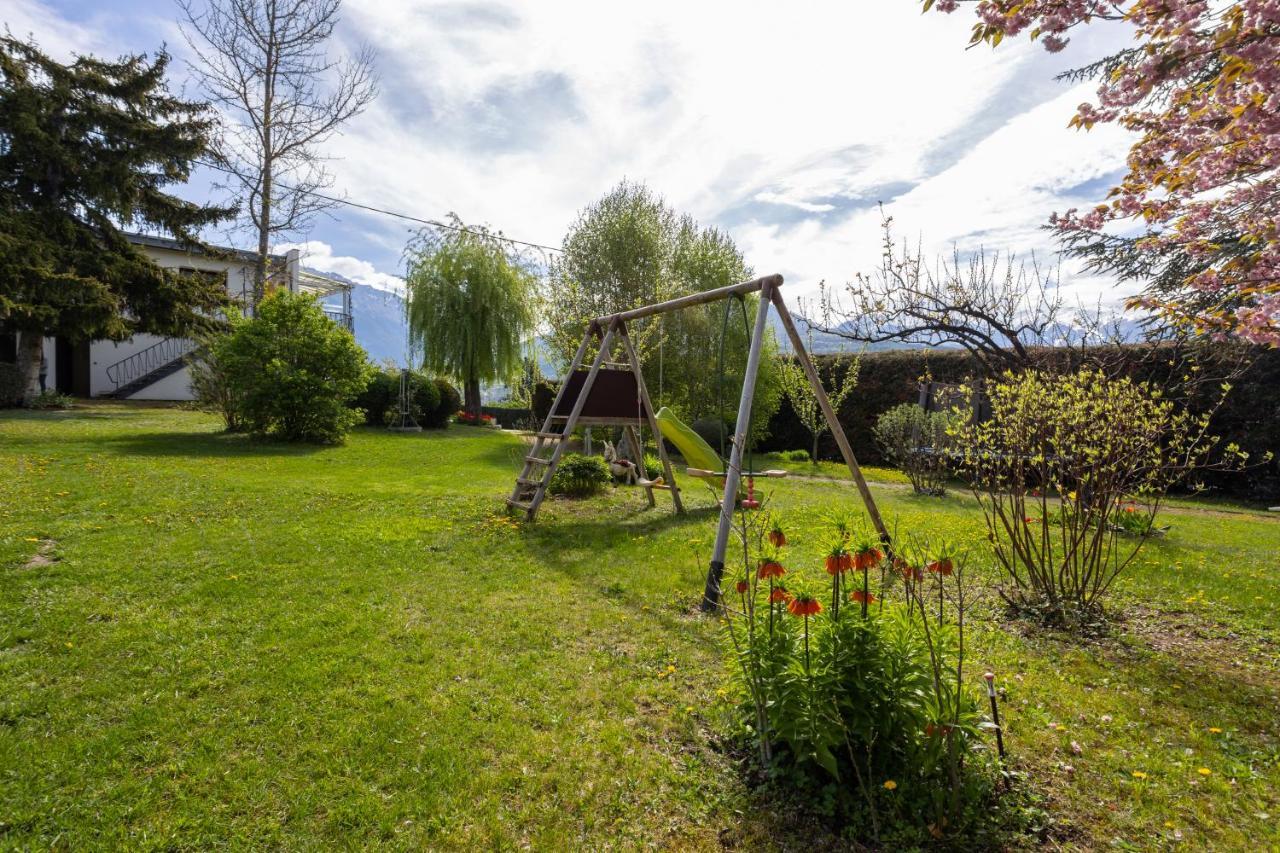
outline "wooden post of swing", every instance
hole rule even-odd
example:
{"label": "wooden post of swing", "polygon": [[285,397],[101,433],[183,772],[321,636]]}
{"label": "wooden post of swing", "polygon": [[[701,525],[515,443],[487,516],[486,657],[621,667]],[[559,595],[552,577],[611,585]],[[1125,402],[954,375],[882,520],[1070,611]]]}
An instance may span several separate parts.
{"label": "wooden post of swing", "polygon": [[775,286],[770,279],[762,285],[745,371],[730,457],[725,473],[725,483],[716,538],[705,584],[702,609],[709,612],[718,608],[720,600],[720,591],[725,565],[725,556],[740,484],[743,453],[748,437],[754,393],[761,355],[766,321]]}

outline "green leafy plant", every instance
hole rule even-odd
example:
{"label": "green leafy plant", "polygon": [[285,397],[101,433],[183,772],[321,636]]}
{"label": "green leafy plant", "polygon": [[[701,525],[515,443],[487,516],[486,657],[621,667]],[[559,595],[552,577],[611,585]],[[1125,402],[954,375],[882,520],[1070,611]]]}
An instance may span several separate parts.
{"label": "green leafy plant", "polygon": [[[1149,529],[1167,491],[1202,467],[1242,465],[1245,456],[1229,445],[1222,460],[1209,462],[1218,440],[1207,432],[1211,411],[1195,415],[1163,398],[1159,393],[1126,378],[1113,379],[1088,369],[1061,375],[1033,371],[1006,375],[986,388],[992,416],[980,424],[956,412],[950,432],[960,465],[983,511],[993,552],[1005,578],[1000,592],[1011,606],[1057,624],[1089,624],[1101,617],[1103,601],[1118,577],[1133,561],[1148,537],[1119,537],[1121,529]],[[1141,510],[1128,499],[1141,496]]]}
{"label": "green leafy plant", "polygon": [[[209,335],[202,338],[199,345],[186,359],[190,384],[195,403],[200,408],[217,413],[221,417],[227,432],[238,432],[244,429],[240,408],[240,398],[228,380],[225,368],[216,355],[215,344],[222,335]],[[243,319],[237,314],[229,319],[232,326]]]}
{"label": "green leafy plant", "polygon": [[781,460],[789,462],[809,462],[812,458],[808,450],[801,449],[793,449],[779,452],[777,455]]}
{"label": "green leafy plant", "polygon": [[878,416],[874,429],[874,435],[885,456],[908,476],[916,494],[940,496],[945,494],[946,481],[949,474],[948,450],[949,444],[947,428],[950,416],[948,412],[927,412],[917,404],[903,403]]}
{"label": "green leafy plant", "polygon": [[821,573],[785,567],[783,552],[791,538],[766,514],[741,514],[736,528],[743,546],[743,569],[723,598],[724,632],[736,698],[734,718],[740,731],[755,745],[761,764],[805,792],[827,789],[826,808],[860,835],[883,839],[887,833],[906,846],[944,837],[962,838],[990,819],[984,807],[992,797],[1000,774],[982,739],[980,702],[964,674],[964,620],[969,604],[962,558],[937,556],[952,551],[944,545],[914,547],[915,560],[891,557],[877,539],[851,540],[848,525],[838,525]]}
{"label": "green leafy plant", "polygon": [[69,409],[74,407],[74,399],[68,395],[53,389],[47,389],[29,398],[25,404],[27,408],[48,410],[55,409]]}
{"label": "green leafy plant", "polygon": [[601,457],[570,453],[562,458],[549,485],[550,493],[578,498],[595,495],[606,487],[612,479],[607,464]]}
{"label": "green leafy plant", "polygon": [[645,453],[643,461],[644,474],[645,478],[652,481],[661,476],[663,470],[661,461],[657,455],[653,453]]}
{"label": "green leafy plant", "polygon": [[[829,431],[829,425],[818,403],[818,398],[806,373],[798,361],[792,357],[778,357],[777,362],[782,388],[794,412],[811,436],[812,442],[811,459],[817,461],[820,437]],[[856,357],[842,366],[837,360],[826,360],[830,373],[822,384],[833,409],[838,412],[845,399],[857,385],[860,372],[860,358]],[[843,376],[837,378],[837,372],[840,366],[844,367]],[[821,367],[815,366],[822,381]],[[812,351],[812,335],[808,348]]]}
{"label": "green leafy plant", "polygon": [[261,301],[254,318],[234,323],[231,333],[211,344],[212,354],[225,373],[227,385],[237,399],[236,408],[247,429],[255,434],[314,443],[340,443],[348,430],[362,419],[363,413],[348,407],[347,403],[367,388],[371,369],[350,332],[329,321],[311,297],[276,290]]}

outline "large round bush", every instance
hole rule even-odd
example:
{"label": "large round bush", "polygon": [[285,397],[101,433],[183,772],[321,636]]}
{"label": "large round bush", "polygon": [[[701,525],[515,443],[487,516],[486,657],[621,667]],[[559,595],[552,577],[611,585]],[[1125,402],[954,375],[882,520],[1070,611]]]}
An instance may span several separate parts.
{"label": "large round bush", "polygon": [[214,343],[215,355],[237,397],[244,424],[253,433],[294,441],[321,443],[340,443],[348,430],[362,419],[361,413],[348,407],[348,402],[367,389],[371,371],[363,350],[357,345],[351,333],[328,320],[312,297],[276,290],[259,303],[255,318],[234,321],[231,333]]}

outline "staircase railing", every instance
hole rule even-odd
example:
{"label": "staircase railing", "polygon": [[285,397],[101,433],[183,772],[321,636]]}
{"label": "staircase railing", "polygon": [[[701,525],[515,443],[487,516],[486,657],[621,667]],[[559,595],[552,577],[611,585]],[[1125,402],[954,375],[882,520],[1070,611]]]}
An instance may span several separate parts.
{"label": "staircase railing", "polygon": [[185,356],[197,348],[195,340],[185,338],[166,338],[150,346],[114,363],[106,368],[106,374],[117,390],[122,387]]}

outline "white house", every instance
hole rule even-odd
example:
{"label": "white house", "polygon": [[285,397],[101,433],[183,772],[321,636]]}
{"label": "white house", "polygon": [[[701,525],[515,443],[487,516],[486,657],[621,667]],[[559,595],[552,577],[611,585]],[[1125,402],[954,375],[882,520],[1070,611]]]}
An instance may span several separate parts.
{"label": "white house", "polygon": [[[42,374],[46,386],[75,396],[177,401],[193,399],[185,358],[196,345],[189,339],[141,334],[120,343],[105,341],[75,344],[60,338],[45,338]],[[160,266],[205,272],[225,279],[227,289],[237,303],[247,305],[252,292],[256,254],[250,252],[218,247],[219,257],[192,250],[173,239],[144,235],[128,235],[130,240]],[[298,250],[270,257],[274,280],[291,291],[313,294],[332,320],[354,331],[351,304],[351,285],[301,268]],[[14,360],[5,356],[16,347],[13,335],[0,335],[0,360]]]}

